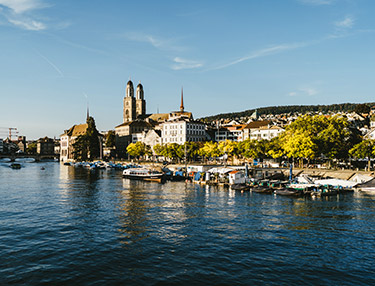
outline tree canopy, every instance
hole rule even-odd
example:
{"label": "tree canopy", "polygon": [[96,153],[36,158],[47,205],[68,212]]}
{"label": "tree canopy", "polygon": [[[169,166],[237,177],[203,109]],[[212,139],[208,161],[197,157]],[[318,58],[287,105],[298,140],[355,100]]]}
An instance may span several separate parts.
{"label": "tree canopy", "polygon": [[75,160],[83,161],[88,160],[92,160],[96,158],[99,158],[100,154],[100,141],[99,137],[100,135],[96,128],[95,121],[93,117],[89,117],[86,122],[88,126],[87,125],[86,133],[77,137],[77,138],[73,144],[74,151],[73,152],[73,156]]}

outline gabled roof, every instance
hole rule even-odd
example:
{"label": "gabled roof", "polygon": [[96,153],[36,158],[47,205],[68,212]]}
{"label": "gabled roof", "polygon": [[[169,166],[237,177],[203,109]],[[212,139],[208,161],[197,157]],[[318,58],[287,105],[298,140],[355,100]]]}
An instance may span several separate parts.
{"label": "gabled roof", "polygon": [[76,137],[80,135],[84,135],[85,134],[88,127],[88,124],[85,123],[85,124],[74,125],[69,129],[64,132],[60,137],[63,136],[67,136],[65,135],[72,137]]}
{"label": "gabled roof", "polygon": [[250,129],[264,127],[269,125],[270,123],[271,125],[271,121],[267,120],[263,120],[265,121],[255,121],[251,122],[244,127],[244,129]]}

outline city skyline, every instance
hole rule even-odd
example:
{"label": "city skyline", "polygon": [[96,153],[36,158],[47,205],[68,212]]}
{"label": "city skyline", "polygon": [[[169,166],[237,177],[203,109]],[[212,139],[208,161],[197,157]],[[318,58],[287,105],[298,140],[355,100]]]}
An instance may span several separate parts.
{"label": "city skyline", "polygon": [[193,113],[195,118],[222,113],[233,112],[266,106],[281,105],[329,104],[348,102],[372,102],[375,84],[372,80],[372,69],[375,25],[372,15],[375,5],[372,1],[331,0],[246,1],[222,2],[210,1],[185,3],[141,1],[134,2],[112,1],[69,1],[23,0],[0,0],[0,25],[2,40],[0,93],[2,110],[0,117],[0,127],[17,127],[20,134],[32,139],[46,136],[57,137],[73,125],[85,122],[87,100],[99,130],[110,130],[122,122],[122,105],[126,84],[130,77],[136,86],[140,80],[143,86],[147,113],[166,112],[179,109],[181,89],[183,85],[185,108]]}

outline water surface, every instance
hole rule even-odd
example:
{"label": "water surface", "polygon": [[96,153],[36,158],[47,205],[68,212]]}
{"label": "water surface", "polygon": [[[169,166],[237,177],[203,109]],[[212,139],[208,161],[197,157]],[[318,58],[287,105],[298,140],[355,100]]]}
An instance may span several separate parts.
{"label": "water surface", "polygon": [[357,193],[343,196],[315,199],[278,197],[270,195],[235,192],[223,188],[198,186],[190,183],[172,182],[161,184],[128,180],[121,177],[121,172],[104,170],[90,171],[51,163],[23,163],[23,169],[13,170],[4,163],[0,164],[0,285],[11,285],[200,285],[204,284],[215,285],[375,285],[375,213],[374,196]]}

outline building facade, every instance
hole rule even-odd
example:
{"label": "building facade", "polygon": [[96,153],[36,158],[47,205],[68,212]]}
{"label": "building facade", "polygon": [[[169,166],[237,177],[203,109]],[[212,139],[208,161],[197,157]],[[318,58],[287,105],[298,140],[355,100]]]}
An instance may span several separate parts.
{"label": "building facade", "polygon": [[162,144],[172,143],[183,144],[186,142],[200,142],[205,141],[207,137],[205,129],[205,124],[199,121],[191,120],[185,117],[182,117],[170,120],[161,124],[162,128],[161,127],[162,134],[161,132]]}
{"label": "building facade", "polygon": [[229,140],[235,142],[242,141],[243,131],[244,125],[238,124],[234,124],[236,125],[231,125],[219,127],[215,132],[215,141],[218,142]]}
{"label": "building facade", "polygon": [[55,152],[55,143],[54,139],[46,137],[38,139],[37,144],[37,154],[44,155],[53,155]]}
{"label": "building facade", "polygon": [[64,162],[71,161],[74,159],[73,151],[74,151],[73,145],[77,137],[86,133],[88,126],[87,122],[86,124],[73,125],[70,129],[66,130],[65,131],[61,136],[60,134],[60,161]]}
{"label": "building facade", "polygon": [[263,139],[270,140],[276,137],[281,133],[285,130],[284,129],[280,127],[274,125],[273,126],[271,121],[266,120],[262,121],[254,121],[250,123],[243,128],[243,140],[251,139],[252,140],[261,140]]}

